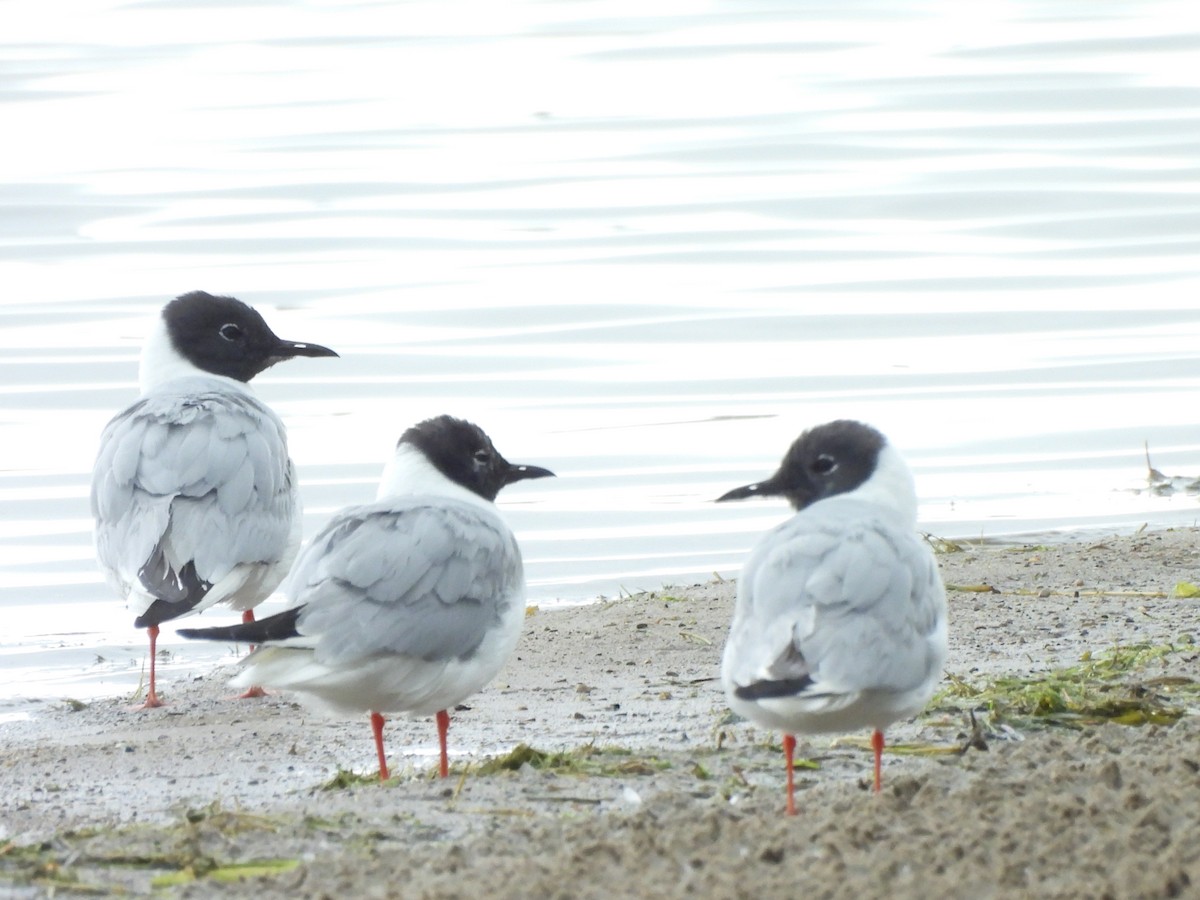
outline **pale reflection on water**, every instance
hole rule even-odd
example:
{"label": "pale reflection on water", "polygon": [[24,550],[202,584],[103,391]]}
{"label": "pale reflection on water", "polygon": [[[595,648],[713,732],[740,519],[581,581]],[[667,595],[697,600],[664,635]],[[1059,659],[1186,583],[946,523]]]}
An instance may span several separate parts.
{"label": "pale reflection on water", "polygon": [[[411,421],[446,411],[478,420],[509,458],[551,466],[560,478],[514,486],[500,503],[522,539],[533,603],[567,602],[735,572],[755,535],[787,514],[780,504],[712,505],[723,490],[767,474],[802,427],[836,417],[860,417],[882,428],[907,455],[918,477],[923,529],[955,537],[1194,523],[1196,498],[1141,494],[1144,440],[1167,474],[1200,474],[1196,426],[1200,204],[1196,199],[1200,34],[1185,4],[932,3],[816,8],[767,2],[654,5],[627,3],[351,3],[198,8],[180,4],[42,4],[17,0],[2,37],[6,133],[0,180],[0,609],[6,618],[0,653],[9,698],[115,693],[138,683],[145,639],[101,582],[91,554],[86,488],[99,429],[135,392],[137,350],[152,312],[172,295],[195,288],[232,293],[261,308],[280,335],[332,345],[343,359],[293,361],[255,382],[288,423],[311,534],[334,508],[371,498],[383,458]],[[229,649],[175,642],[167,630],[168,671],[204,673]]]}

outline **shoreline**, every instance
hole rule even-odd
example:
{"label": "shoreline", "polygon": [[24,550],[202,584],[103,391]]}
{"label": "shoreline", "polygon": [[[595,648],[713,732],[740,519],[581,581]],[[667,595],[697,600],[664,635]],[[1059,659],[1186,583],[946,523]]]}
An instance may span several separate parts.
{"label": "shoreline", "polygon": [[[91,644],[72,645],[70,639],[80,636],[69,632],[41,635],[41,646],[24,642],[11,646],[17,654],[45,652],[55,644],[78,668],[75,675],[60,673],[58,678],[22,695],[0,696],[0,728],[11,721],[22,721],[22,707],[33,708],[33,715],[56,703],[81,701],[88,703],[133,696],[146,672],[146,648],[143,630],[130,627],[124,639],[115,639],[115,633],[103,633],[113,639]],[[918,530],[935,547],[955,546],[965,551],[1022,549],[1032,546],[1053,546],[1103,541],[1112,537],[1135,539],[1142,535],[1178,531],[1200,531],[1200,526],[1179,526],[1162,523],[1151,527],[1143,523],[1137,526],[1070,528],[1008,533],[981,537],[945,537]],[[169,679],[189,681],[236,663],[240,647],[179,639],[168,628],[159,638],[159,671]],[[680,589],[675,584],[665,582],[654,588],[637,588],[631,594],[621,587],[616,598],[601,594],[582,598],[529,601],[545,613]],[[283,610],[283,602],[275,598],[259,609],[263,615]],[[97,668],[89,671],[80,661],[95,656]],[[239,620],[231,613],[223,621],[208,624],[232,624]],[[124,610],[115,598],[109,598],[118,615]],[[725,577],[736,584],[736,573]],[[187,654],[179,654],[179,648],[188,648]],[[712,572],[712,578],[721,578],[720,573]],[[98,590],[107,590],[100,581]],[[85,636],[100,634],[88,631]],[[1195,578],[1200,579],[1200,567]]]}
{"label": "shoreline", "polygon": [[[531,611],[515,654],[495,681],[451,715],[451,778],[433,779],[437,735],[431,719],[389,719],[385,737],[394,779],[379,786],[367,718],[338,720],[310,712],[284,694],[257,701],[232,701],[228,666],[190,680],[164,682],[167,708],[134,714],[126,697],[51,706],[30,719],[0,725],[0,888],[0,896],[44,897],[54,886],[37,868],[88,884],[141,892],[170,875],[180,896],[238,895],[211,873],[246,861],[290,860],[287,869],[261,873],[253,889],[265,897],[368,895],[403,870],[407,896],[461,896],[473,883],[512,897],[531,886],[559,884],[558,896],[682,895],[685,885],[732,897],[736,878],[758,879],[763,897],[801,888],[828,896],[918,896],[938,879],[970,880],[1014,859],[980,861],[981,846],[943,860],[946,846],[991,817],[995,833],[1031,853],[1019,869],[1000,869],[983,896],[1003,896],[1002,884],[1039,896],[1080,896],[1040,891],[1051,870],[1128,891],[1160,892],[1168,876],[1200,883],[1200,813],[1164,813],[1157,805],[1200,786],[1191,749],[1198,731],[1191,688],[1200,681],[1200,662],[1190,647],[1200,635],[1200,600],[1170,597],[1177,582],[1200,582],[1200,531],[1175,529],[1045,544],[996,547],[967,542],[937,557],[949,591],[951,649],[942,686],[1027,678],[1132,645],[1176,648],[1131,670],[1122,680],[1174,686],[1188,712],[1173,726],[998,727],[983,716],[987,751],[954,752],[968,738],[967,701],[933,710],[888,732],[883,795],[873,799],[860,787],[870,770],[864,735],[813,738],[799,747],[819,768],[802,774],[797,821],[781,817],[783,771],[777,736],[731,719],[719,683],[719,658],[732,610],[734,582],[718,581],[581,605]],[[558,756],[513,772],[486,773],[481,764],[524,743]],[[646,881],[663,866],[647,856],[651,844],[681,862],[686,878]],[[1079,801],[1079,822],[1104,814],[1104,829],[1078,834],[1062,820]],[[1038,861],[1034,839],[1058,844],[1073,834],[1070,852]],[[1177,872],[1150,862],[1142,843],[1175,853]],[[1100,838],[1120,833],[1129,849],[1117,859]],[[940,872],[926,871],[916,845],[939,858]],[[115,855],[142,859],[139,866],[106,864]],[[893,874],[863,881],[858,871]],[[321,789],[339,774],[344,787]]]}

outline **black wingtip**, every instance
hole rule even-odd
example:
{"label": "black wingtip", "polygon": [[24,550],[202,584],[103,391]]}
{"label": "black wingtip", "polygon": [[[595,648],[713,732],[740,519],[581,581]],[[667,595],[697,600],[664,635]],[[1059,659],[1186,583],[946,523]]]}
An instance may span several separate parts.
{"label": "black wingtip", "polygon": [[240,639],[233,636],[232,632],[239,626],[230,626],[226,627],[217,627],[194,629],[180,629],[176,631],[176,635],[189,639],[214,640],[228,640],[239,641]]}
{"label": "black wingtip", "polygon": [[194,562],[190,561],[176,571],[167,560],[163,547],[158,545],[148,561],[139,569],[138,578],[144,590],[156,599],[134,622],[135,627],[146,628],[187,614],[203,600],[211,588],[211,583],[200,578],[196,572]]}
{"label": "black wingtip", "polygon": [[796,696],[804,692],[815,682],[807,675],[797,678],[753,682],[747,685],[740,685],[734,688],[734,695],[741,700],[756,701],[765,699],[782,698]]}
{"label": "black wingtip", "polygon": [[197,629],[180,629],[177,634],[188,639],[231,641],[239,643],[265,644],[298,636],[296,623],[303,606],[298,606],[269,617],[256,621],[228,626]]}

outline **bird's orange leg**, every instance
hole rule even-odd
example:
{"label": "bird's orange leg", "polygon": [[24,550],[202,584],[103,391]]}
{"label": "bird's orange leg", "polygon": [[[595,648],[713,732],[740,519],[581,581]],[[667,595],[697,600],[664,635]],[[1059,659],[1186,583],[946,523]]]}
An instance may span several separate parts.
{"label": "bird's orange leg", "polygon": [[[253,699],[268,696],[262,686],[252,686],[241,695],[236,699]],[[253,610],[244,610],[242,617],[243,624],[251,623],[255,621]],[[256,649],[254,645],[250,645],[250,652]]]}
{"label": "bird's orange leg", "polygon": [[385,720],[383,716],[377,712],[372,712],[370,718],[373,733],[376,746],[379,764],[379,775],[381,781],[386,781],[390,776],[386,761],[383,737],[383,728]]}
{"label": "bird's orange leg", "polygon": [[783,741],[786,763],[786,776],[787,782],[786,786],[787,796],[786,814],[792,816],[796,815],[796,808],[794,798],[794,753],[796,745],[796,738],[790,734],[783,734]]}
{"label": "bird's orange leg", "polygon": [[149,638],[150,654],[149,690],[144,704],[138,708],[143,710],[161,707],[165,704],[159,698],[156,691],[156,646],[159,629],[158,625],[150,625],[147,630]]}
{"label": "bird's orange leg", "polygon": [[440,777],[444,778],[448,776],[449,769],[448,765],[447,738],[450,719],[448,714],[445,710],[441,710],[436,715],[439,738],[440,752]]}
{"label": "bird's orange leg", "polygon": [[874,730],[871,741],[874,752],[874,792],[878,794],[881,790],[881,763],[882,753],[885,745],[884,734],[879,730]]}

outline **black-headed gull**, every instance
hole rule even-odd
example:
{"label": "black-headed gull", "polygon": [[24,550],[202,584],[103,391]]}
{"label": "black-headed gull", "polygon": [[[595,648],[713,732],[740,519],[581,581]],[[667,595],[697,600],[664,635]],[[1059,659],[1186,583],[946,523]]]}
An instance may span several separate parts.
{"label": "black-headed gull", "polygon": [[448,775],[447,734],[450,709],[488,683],[498,673],[516,645],[525,612],[525,586],[522,559],[515,537],[492,503],[501,489],[517,481],[554,475],[548,469],[508,463],[478,425],[442,415],[413,426],[403,434],[382,477],[376,503],[342,509],[303,550],[281,591],[291,600],[287,610],[246,626],[179,631],[185,637],[257,643],[234,685],[255,684],[303,692],[321,704],[343,712],[370,712],[381,778],[389,778],[382,731],[385,712],[437,716],[441,777]]}
{"label": "black-headed gull", "polygon": [[224,602],[252,619],[252,609],[277,587],[300,549],[300,520],[296,476],[288,452],[285,428],[278,416],[255,396],[247,382],[274,363],[299,356],[318,357],[338,355],[327,347],[278,339],[257,311],[235,299],[194,291],[167,303],[143,349],[139,369],[141,398],[113,418],[104,429],[93,475],[91,496],[96,554],[108,580],[135,614],[135,626],[148,628],[150,647],[149,691],[143,708],[161,706],[156,687],[156,644],[160,623]]}
{"label": "black-headed gull", "polygon": [[777,472],[767,480],[728,491],[719,501],[783,495],[798,513],[760,538],[741,572],[735,611],[722,662],[722,678],[731,709],[754,722],[783,731],[787,765],[787,812],[795,815],[793,771],[794,735],[873,728],[874,788],[880,790],[883,731],[893,722],[913,716],[926,706],[940,677],[947,650],[945,593],[932,552],[915,532],[917,503],[912,476],[898,453],[878,431],[860,422],[841,420],[814,427],[794,441]]}

